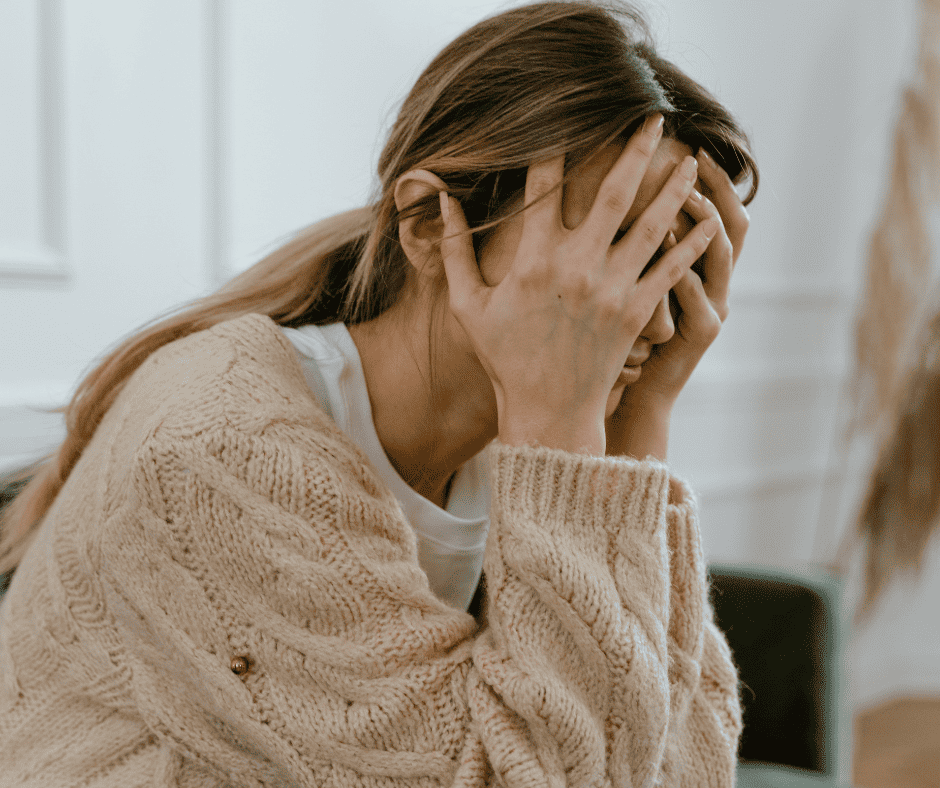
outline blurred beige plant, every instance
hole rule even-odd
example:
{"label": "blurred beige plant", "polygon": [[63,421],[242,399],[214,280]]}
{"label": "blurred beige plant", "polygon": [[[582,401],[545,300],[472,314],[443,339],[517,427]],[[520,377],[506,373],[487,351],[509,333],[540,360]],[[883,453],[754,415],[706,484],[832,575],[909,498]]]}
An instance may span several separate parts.
{"label": "blurred beige plant", "polygon": [[895,129],[890,179],[882,211],[870,244],[865,287],[856,327],[853,392],[855,402],[849,430],[866,432],[884,427],[885,419],[891,420],[914,353],[913,342],[928,306],[925,295],[930,292],[932,279],[930,219],[940,196],[940,0],[923,0],[918,65],[914,81],[903,91],[901,111]]}
{"label": "blurred beige plant", "polygon": [[857,622],[872,612],[875,601],[894,571],[921,568],[925,548],[940,519],[940,376],[937,348],[940,337],[940,305],[936,297],[932,236],[939,232],[940,174],[940,0],[923,0],[917,70],[914,80],[903,92],[901,111],[895,130],[892,167],[883,209],[871,241],[864,292],[856,323],[854,371],[851,381],[852,409],[845,436],[846,447],[856,438],[867,437],[879,450],[855,527],[849,531],[836,560],[842,570],[857,539],[866,539],[863,597],[855,616]]}

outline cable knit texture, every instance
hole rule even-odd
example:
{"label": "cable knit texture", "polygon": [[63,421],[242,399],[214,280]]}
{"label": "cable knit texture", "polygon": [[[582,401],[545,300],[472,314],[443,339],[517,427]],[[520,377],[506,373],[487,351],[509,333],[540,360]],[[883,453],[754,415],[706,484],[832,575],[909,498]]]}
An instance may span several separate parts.
{"label": "cable knit texture", "polygon": [[127,384],[58,496],[0,607],[0,786],[187,786],[431,787],[582,788],[733,785],[741,718],[736,671],[726,641],[713,622],[693,494],[659,462],[574,455],[559,450],[491,444],[491,529],[485,553],[486,605],[481,621],[436,599],[419,564],[415,534],[365,456],[323,412],[306,384],[292,347],[269,318],[251,314],[170,344],[152,355]]}

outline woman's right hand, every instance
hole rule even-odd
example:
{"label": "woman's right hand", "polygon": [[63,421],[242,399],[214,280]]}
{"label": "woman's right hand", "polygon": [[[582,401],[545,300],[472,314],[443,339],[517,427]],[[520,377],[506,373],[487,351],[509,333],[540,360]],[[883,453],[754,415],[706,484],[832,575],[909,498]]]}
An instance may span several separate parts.
{"label": "woman's right hand", "polygon": [[701,223],[643,273],[690,194],[696,179],[696,161],[690,155],[672,174],[660,192],[617,244],[610,245],[632,203],[662,134],[662,116],[652,116],[630,140],[602,184],[589,214],[574,230],[565,228],[562,217],[562,188],[555,188],[563,178],[564,155],[528,168],[522,238],[508,273],[496,286],[487,286],[480,273],[460,203],[440,192],[444,230],[441,251],[448,282],[451,310],[466,332],[495,390],[500,440],[507,444],[536,444],[602,456],[605,450],[605,410],[607,399],[635,341],[663,297],[704,252],[719,226],[713,219]]}

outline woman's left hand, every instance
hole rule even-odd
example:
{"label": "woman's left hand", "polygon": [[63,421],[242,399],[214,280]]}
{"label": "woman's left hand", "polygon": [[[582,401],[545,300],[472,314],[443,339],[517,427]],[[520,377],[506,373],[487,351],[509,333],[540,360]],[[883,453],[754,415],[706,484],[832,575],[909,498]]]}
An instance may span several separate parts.
{"label": "woman's left hand", "polygon": [[[671,340],[653,347],[650,357],[643,364],[641,377],[636,383],[626,386],[618,406],[607,422],[608,455],[621,454],[642,458],[649,454],[665,459],[665,445],[672,406],[705,352],[716,338],[729,312],[729,289],[731,275],[740,253],[749,224],[749,217],[727,174],[702,150],[698,155],[702,195],[697,200],[694,192],[684,209],[696,223],[714,215],[719,217],[723,225],[712,240],[701,261],[688,271],[670,295],[675,331]],[[665,424],[641,424],[636,421],[646,419]],[[665,247],[677,243],[671,233]]]}

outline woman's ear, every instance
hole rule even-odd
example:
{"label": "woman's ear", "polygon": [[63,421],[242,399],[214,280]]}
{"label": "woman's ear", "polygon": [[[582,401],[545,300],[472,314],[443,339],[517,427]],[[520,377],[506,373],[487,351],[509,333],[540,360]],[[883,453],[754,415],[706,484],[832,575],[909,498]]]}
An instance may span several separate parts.
{"label": "woman's ear", "polygon": [[[436,276],[443,266],[438,244],[443,231],[443,224],[440,217],[430,220],[419,215],[401,219],[399,223],[399,239],[406,255],[419,274]],[[394,194],[396,208],[400,212],[423,197],[447,190],[446,184],[437,176],[426,170],[412,170],[401,176],[396,183]]]}

